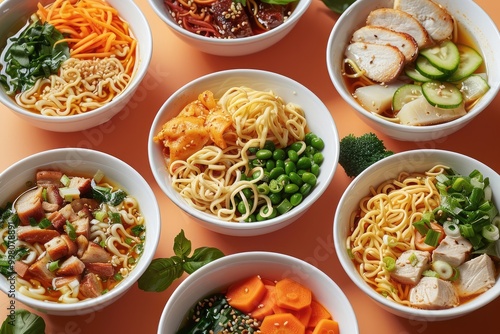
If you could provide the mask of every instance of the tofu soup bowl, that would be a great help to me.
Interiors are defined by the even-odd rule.
[[[338,323],[340,333],[347,333],[358,334],[359,330],[356,316],[348,299],[336,283],[328,276],[319,269],[300,259],[288,255],[270,252],[251,251],[227,255],[202,267],[189,276],[177,287],[168,300],[159,319],[158,334],[169,333],[177,333],[188,313],[201,299],[216,293],[223,293],[231,284],[250,277],[258,275],[263,280],[278,281],[286,278],[291,279],[310,290],[314,299],[322,305]]]
[[[309,7],[312,1],[310,0],[285,1],[276,8],[286,8],[286,11],[276,11],[275,15],[270,13],[269,17],[274,18],[282,17],[283,21],[278,26],[276,22],[264,22],[265,25],[258,28],[259,24],[255,25],[252,17],[248,17],[249,26],[254,27],[251,29],[243,29],[252,35],[240,35],[240,37],[224,37],[227,32],[218,37],[213,37],[214,33],[219,34],[218,29],[225,30],[221,28],[203,26],[196,31],[196,19],[186,19],[182,21],[186,24],[192,24],[191,31],[187,30],[186,26],[181,26],[172,16],[165,0],[148,0],[150,5],[159,17],[171,30],[176,36],[188,44],[206,53],[221,56],[240,56],[255,53],[271,47],[289,34]],[[240,6],[239,3],[223,0],[212,1],[192,1],[195,6],[193,10],[195,17],[196,11],[196,4],[200,11],[215,6],[220,9],[216,11],[225,11],[224,6]],[[234,24],[232,20],[226,21],[228,27],[238,31],[242,30],[234,27],[246,21],[238,14]],[[248,6],[260,6],[260,0],[248,0]],[[168,1],[177,11],[181,6],[172,4],[176,1]],[[205,15],[215,15],[210,8]],[[245,12],[244,7],[240,7],[238,11]],[[219,21],[225,21],[222,17]],[[277,23],[282,21],[276,19]],[[178,12],[174,15],[181,15]]]
[[[80,0],[73,5],[80,11],[72,14],[76,21],[65,22],[67,30],[77,29],[73,25],[84,12],[91,12],[87,18],[104,16],[106,10],[113,14],[110,23],[116,29],[114,33],[106,30],[99,20],[87,34],[86,41],[71,35],[77,42],[60,43],[59,50],[54,47],[54,53],[59,52],[65,55],[54,59],[49,68],[46,63],[43,74],[27,65],[37,63],[34,59],[24,59],[23,66],[18,69],[35,73],[22,80],[14,75],[9,76],[2,84],[20,82],[24,87],[17,85],[0,86],[0,102],[21,118],[36,127],[54,132],[70,132],[81,131],[105,123],[125,108],[146,75],[152,55],[152,35],[148,22],[139,7],[131,0]],[[42,19],[44,11],[36,7],[39,2],[42,6],[52,5],[54,9],[53,16],[57,16],[56,8],[62,12],[71,6],[65,6],[63,10],[59,5],[69,3],[69,0],[29,0],[25,1],[7,0],[2,3],[0,34],[0,73],[18,73],[14,62],[6,59],[13,47],[22,47],[22,40],[17,44],[12,44],[7,40],[22,29],[27,36],[41,25],[33,25],[31,29],[26,25],[31,15],[37,13]],[[55,31],[66,29],[54,20]],[[36,49],[42,59],[48,59],[47,55]],[[62,37],[54,31],[53,36]],[[53,80],[44,79],[50,75]],[[114,43],[120,47],[110,46]]]
[[[438,175],[442,166],[448,166],[467,180],[475,170],[479,171],[484,179],[489,178],[489,186],[483,187],[486,183],[472,181],[476,186],[485,188],[485,199],[489,199],[491,207],[500,207],[500,176],[492,169],[479,161],[455,152],[439,150],[414,150],[395,154],[372,165],[352,181],[340,199],[335,216],[333,229],[335,249],[342,266],[356,286],[383,308],[392,313],[405,318],[426,321],[437,321],[450,319],[465,315],[479,309],[500,296],[499,262],[497,257],[484,254],[472,254],[476,251],[484,252],[485,245],[491,245],[489,249],[498,249],[500,241],[490,242],[483,238],[483,230],[462,234],[468,228],[462,217],[468,211],[456,206],[450,206],[450,196],[459,196],[451,187],[446,190],[446,178]],[[486,284],[473,291],[468,289],[477,286],[470,278],[471,269],[477,275],[481,274]],[[423,231],[425,238],[417,232],[427,218],[436,234]],[[415,210],[405,209],[412,205],[409,201],[425,195],[426,201],[415,201]],[[487,227],[491,216],[496,214],[494,208],[483,221]],[[405,192],[410,191],[408,187],[413,189],[415,195],[403,199]],[[379,218],[371,209],[373,205],[380,206]],[[449,207],[459,213],[453,217],[448,213]],[[388,196],[379,194],[383,185],[387,190]],[[398,178],[400,186],[386,182]],[[371,239],[364,239],[367,230],[372,233]],[[410,273],[415,276],[406,277],[404,273],[405,268]],[[498,212],[492,223],[498,225]],[[427,293],[428,298],[421,298],[422,292]],[[452,248],[454,253],[452,257],[447,253]],[[372,223],[377,221],[380,228],[376,228]],[[449,174],[447,180],[457,180]],[[425,191],[426,187],[440,191]],[[430,280],[434,289],[426,285]],[[432,242],[430,235],[438,236]],[[420,188],[423,181],[428,185]],[[359,273],[364,270],[364,279]],[[395,213],[406,211],[399,216]],[[376,279],[379,283],[369,283]],[[390,210],[387,205],[393,203]],[[378,274],[373,272],[379,268]],[[361,210],[360,205],[366,208]],[[394,203],[399,198],[400,202]]]
[[[240,236],[250,236],[273,232],[293,222],[308,210],[327,188],[332,179],[338,162],[339,142],[335,124],[328,109],[311,91],[298,82],[278,74],[260,70],[241,69],[216,72],[197,79],[180,88],[161,107],[154,120],[149,135],[148,150],[149,162],[154,176],[162,191],[181,209],[206,228],[224,234]],[[305,172],[298,180],[286,173],[285,166],[286,155],[294,155],[296,159],[314,152],[310,165],[290,164],[288,172]],[[288,187],[294,199],[283,193],[290,180],[294,178],[298,185]],[[290,152],[291,147],[287,143],[292,142],[301,147],[297,155]],[[188,118],[192,113],[207,113],[208,117]],[[219,129],[210,126],[219,121],[225,122]],[[279,203],[284,203],[279,212],[274,209]],[[257,147],[268,150],[257,154]],[[194,130],[187,125],[199,123]],[[261,213],[270,219],[258,219]],[[207,129],[215,130],[210,138]],[[183,126],[176,125],[182,121]],[[252,121],[256,126],[249,125]]]
[[[375,130],[402,141],[430,141],[447,136],[461,129],[487,108],[500,89],[500,73],[495,69],[499,67],[500,35],[496,26],[489,16],[473,1],[432,0],[434,4],[442,6],[451,17],[451,20],[431,19],[435,22],[454,22],[452,35],[430,37],[431,44],[419,44],[407,21],[415,23],[412,15],[394,8],[395,3],[403,5],[414,3],[407,0],[358,0],[343,13],[331,31],[327,46],[326,59],[329,75],[334,86],[340,95],[364,122]],[[458,74],[466,73],[449,68],[450,74],[433,75],[427,72],[429,77],[418,77],[419,70],[425,71],[428,62],[423,49],[434,51],[434,49],[452,47],[455,56],[457,50],[461,61],[452,65],[462,64],[460,69],[470,59],[464,49],[477,51],[482,59],[473,65],[468,72],[475,70],[472,75],[462,79]],[[351,67],[344,62],[349,44],[349,59],[364,59],[362,53],[367,52],[373,55],[380,54],[398,65],[386,64],[379,67],[382,78],[374,79],[369,83],[346,77],[345,72],[351,73]],[[380,36],[379,40],[406,40],[409,36],[416,51],[409,54],[402,48],[398,52],[393,45],[374,45],[380,42],[370,36]],[[485,80],[480,81],[482,97],[471,103],[471,96],[464,92],[473,91],[469,83],[480,78]],[[433,98],[441,95],[440,86],[455,92],[449,95],[458,98],[453,104],[449,99],[445,102]],[[398,94],[394,94],[403,84],[418,83],[416,89],[400,89]],[[420,0],[413,6],[426,13],[421,5],[424,1]],[[399,25],[389,25],[393,21],[404,22],[405,28],[401,29]],[[365,64],[358,69],[374,72]],[[363,52],[364,44],[372,50]],[[393,68],[396,79],[389,76]],[[437,31],[451,31],[440,27]],[[440,106],[437,110],[430,104]],[[401,45],[411,45],[403,41]],[[433,103],[426,103],[429,98]],[[427,111],[421,113],[414,110]],[[444,42],[451,39],[452,43]],[[431,96],[436,91],[437,95]]]
[[[63,148],[40,152],[19,161],[0,174],[0,203],[2,210],[2,240],[9,241],[14,236],[15,244],[1,250],[2,256],[9,259],[9,267],[2,269],[15,273],[11,276],[0,275],[0,290],[12,298],[34,309],[47,314],[67,316],[80,315],[97,311],[116,301],[134,285],[152,260],[158,244],[161,227],[159,208],[153,192],[141,175],[126,163],[108,154],[88,149]],[[32,188],[35,184],[35,195],[40,188],[41,200],[31,201]],[[11,219],[12,215],[7,210],[14,210],[19,220]],[[58,176],[61,183],[69,185],[57,188]],[[28,203],[35,203],[28,211]],[[104,199],[98,196],[97,192],[104,195]],[[59,216],[66,223],[60,224]],[[40,216],[38,206],[43,208]],[[61,195],[61,202],[57,194]]]

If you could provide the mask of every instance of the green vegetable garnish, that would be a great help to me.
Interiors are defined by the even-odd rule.
[[[0,82],[10,96],[19,92],[23,92],[31,88],[39,78],[47,77],[58,72],[61,63],[70,57],[70,53],[68,44],[64,42],[56,43],[65,37],[49,23],[42,23],[37,20],[21,32],[19,36],[11,37],[9,40],[11,44],[2,53],[2,58],[6,65],[1,71]]]
[[[356,0],[322,0],[323,3],[331,10],[335,12],[340,14],[344,12],[349,6],[353,4]]]
[[[182,229],[181,232],[175,237],[173,248],[175,255],[169,258],[158,258],[153,260],[144,273],[138,280],[138,285],[141,290],[153,292],[160,292],[166,289],[177,279],[181,277],[184,272],[191,274],[195,271],[208,263],[224,256],[223,252],[216,248],[208,247],[202,247],[195,249],[191,257],[191,241],[186,238]]]
[[[17,309],[13,314],[9,314],[3,323],[0,329],[0,334],[41,334],[45,333],[45,328],[46,326],[44,321],[41,317],[26,310],[22,309]]]

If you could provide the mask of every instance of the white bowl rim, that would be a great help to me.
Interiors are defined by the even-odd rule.
[[[161,20],[178,33],[182,35],[196,40],[221,46],[225,45],[234,47],[250,43],[259,41],[264,38],[268,38],[275,35],[288,28],[289,26],[294,24],[306,11],[312,2],[312,0],[300,0],[290,16],[284,23],[271,30],[255,35],[245,37],[229,39],[219,38],[213,38],[199,35],[191,32],[177,25],[173,19],[172,20],[169,13],[166,9],[162,10],[158,4],[159,0],[148,0],[151,7]]]
[[[46,302],[34,299],[16,292],[15,299],[32,307],[42,309],[48,313],[55,311],[67,313],[73,313],[67,315],[74,315],[81,309],[84,315],[86,309],[91,308],[98,311],[103,305],[120,296],[136,283],[136,280],[127,279],[120,283],[116,288],[111,290],[105,294],[96,298],[84,300],[71,304]],[[143,185],[149,196],[157,201],[153,191],[143,176],[127,163],[107,153],[91,149],[83,148],[57,148],[42,151],[26,157],[18,161],[0,173],[0,180],[6,175],[11,174],[21,166],[34,160],[44,159],[48,156],[58,156],[71,153],[84,156],[89,154],[94,155],[103,159],[111,159],[118,163],[126,172],[134,174],[134,177]],[[155,203],[155,211],[152,215],[158,218],[158,232],[154,239],[148,238],[148,250],[151,249],[151,252],[146,253],[146,246],[139,261],[140,265],[136,266],[131,272],[134,276],[140,277],[147,268],[146,262],[149,263],[153,258],[159,242],[161,227],[160,209],[157,203]],[[7,293],[3,288],[3,285],[0,285],[2,292]]]
[[[359,273],[355,270],[345,270],[345,267],[352,267],[352,260],[347,257],[345,250],[345,241],[340,235],[339,229],[340,224],[336,224],[340,212],[339,208],[345,201],[352,189],[356,186],[357,182],[374,171],[383,167],[388,161],[397,160],[403,160],[416,154],[423,155],[429,154],[436,155],[440,155],[468,160],[481,166],[481,172],[486,171],[493,175],[498,173],[485,164],[478,160],[463,154],[452,151],[440,149],[416,149],[412,150],[400,152],[378,161],[366,169],[353,180],[347,187],[339,200],[333,223],[334,237],[334,243],[337,256],[344,270],[352,282],[368,296],[388,309],[394,310],[401,314],[411,315],[414,319],[445,320],[469,313],[478,309],[486,305],[495,299],[500,295],[500,287],[495,288],[499,291],[494,294],[486,292],[476,297],[471,301],[454,308],[435,310],[427,310],[408,307],[387,299],[378,293],[361,279]],[[497,275],[497,282],[500,278]]]
[[[270,263],[283,263],[293,265],[298,263],[309,271],[312,276],[319,277],[323,280],[330,282],[332,287],[340,298],[339,303],[343,304],[349,314],[353,314],[350,320],[355,326],[350,333],[359,333],[358,322],[352,306],[348,298],[335,281],[321,270],[307,262],[289,255],[275,252],[263,251],[244,251],[246,252],[235,253],[222,257],[205,265],[197,270],[192,274],[185,278],[174,291],[171,296],[167,301],[161,315],[158,328],[158,334],[163,334],[159,332],[164,325],[167,312],[176,301],[186,288],[195,283],[199,276],[205,276],[218,267],[222,268],[236,264],[261,262]],[[200,296],[201,299],[206,296]],[[231,283],[229,281],[227,285]]]
[[[356,1],[342,13],[332,29],[327,42],[326,58],[328,72],[332,82],[336,90],[347,103],[358,113],[374,122],[383,124],[388,127],[401,131],[405,131],[409,133],[434,132],[438,132],[442,130],[446,130],[455,126],[467,123],[475,117],[487,107],[492,102],[485,104],[479,109],[475,109],[458,118],[448,122],[437,124],[422,126],[414,126],[392,122],[384,119],[369,112],[362,107],[355,101],[353,101],[352,97],[346,89],[343,89],[343,83],[338,81],[333,68],[328,60],[333,57],[333,53],[338,52],[338,49],[333,48],[333,40],[337,30],[340,30],[344,21],[348,21],[351,17],[353,12],[359,7],[364,7],[368,1]],[[466,0],[479,11],[492,27],[496,27],[496,25],[486,12],[476,3],[472,0]],[[496,96],[500,89],[500,84],[497,83],[489,89],[492,89],[490,96]],[[500,31],[495,29],[496,41],[500,41]]]
[[[165,186],[157,172],[155,163],[153,159],[156,144],[151,139],[156,135],[155,130],[160,128],[162,119],[159,117],[161,112],[167,105],[180,96],[192,86],[211,78],[238,75],[254,74],[261,75],[272,75],[279,79],[302,88],[304,91],[323,105],[325,104],[310,90],[300,83],[288,77],[277,73],[264,70],[252,69],[230,69],[211,73],[200,77],[186,84],[171,95],[159,109],[150,129],[148,148],[148,155],[151,169],[158,184],[162,191],[166,194],[171,191]],[[177,196],[168,196],[176,205],[187,213],[216,227],[238,231],[250,230],[254,231],[267,228],[275,225],[287,220],[292,215],[298,215],[304,213],[309,208],[302,203],[287,213],[268,220],[249,223],[242,223],[228,222],[220,220],[216,217],[187,206],[189,205]],[[321,173],[328,174],[324,183],[316,186],[313,191],[307,197],[307,201],[314,202],[326,191],[333,178],[337,166],[339,151],[338,132],[333,117],[329,117],[328,122],[334,130],[336,153],[331,170],[322,169]],[[325,106],[325,110],[330,110]]]

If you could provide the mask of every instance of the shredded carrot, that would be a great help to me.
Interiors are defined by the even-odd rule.
[[[114,56],[120,61],[127,72],[130,74],[135,63],[135,55],[137,42],[131,35],[129,28],[129,24],[120,18],[117,10],[102,0],[79,0],[75,1],[61,0],[56,0],[55,2],[46,7],[39,3],[37,13],[42,22],[47,22],[51,24],[59,31],[67,36],[58,43],[65,42],[70,46],[70,56],[74,58],[87,59]]]

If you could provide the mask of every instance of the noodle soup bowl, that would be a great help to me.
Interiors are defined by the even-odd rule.
[[[28,181],[34,182],[36,172],[42,169],[49,169],[60,170],[75,175],[91,177],[99,170],[103,172],[106,179],[122,189],[129,195],[137,200],[140,211],[144,217],[146,232],[143,251],[139,258],[135,267],[113,288],[98,297],[86,299],[75,303],[62,303],[39,300],[23,294],[15,289],[12,280],[0,275],[0,290],[11,298],[16,300],[27,306],[44,313],[53,315],[70,316],[80,315],[98,311],[115,302],[133,286],[149,265],[153,258],[157,248],[161,230],[160,213],[156,198],[150,186],[140,174],[128,164],[108,154],[93,150],[74,148],[60,148],[41,152],[27,157],[12,165],[0,174],[0,204],[2,209],[25,189]]]
[[[296,7],[287,19],[280,25],[270,30],[251,36],[239,38],[220,38],[208,37],[189,31],[177,23],[168,10],[163,0],[148,0],[150,5],[159,17],[171,30],[179,39],[199,50],[206,53],[221,56],[241,56],[255,53],[271,47],[289,34],[306,11],[312,2],[312,0],[298,0]]]
[[[164,308],[159,321],[158,334],[177,332],[190,309],[194,307],[199,300],[212,294],[225,291],[229,285],[236,282],[252,276],[259,275],[264,279],[277,281],[285,278],[289,278],[310,289],[314,298],[326,308],[338,323],[340,333],[358,334],[359,330],[356,315],[347,297],[334,280],[314,266],[300,259],[287,255],[273,252],[252,251],[227,255],[202,267],[189,276],[177,287],[168,300]]]
[[[216,232],[229,235],[242,236],[250,236],[263,234],[275,231],[290,224],[306,212],[323,193],[331,182],[338,163],[339,145],[338,133],[333,119],[329,111],[317,96],[304,86],[290,78],[271,72],[249,69],[237,69],[218,72],[206,75],[187,84],[171,95],[159,110],[150,129],[148,147],[148,154],[150,166],[157,183],[170,200],[202,226]],[[325,145],[323,152],[324,160],[321,165],[316,185],[309,194],[303,198],[302,202],[289,211],[283,214],[271,219],[249,223],[243,222],[229,222],[191,206],[172,185],[172,178],[168,170],[162,144],[153,140],[165,123],[177,115],[188,104],[197,99],[199,94],[207,90],[212,91],[216,99],[220,98],[229,88],[245,86],[260,91],[271,91],[276,95],[282,98],[285,103],[294,103],[303,109],[309,130],[322,139]]]
[[[489,290],[472,298],[466,302],[452,308],[431,310],[415,308],[403,305],[385,297],[365,281],[358,272],[358,266],[352,259],[352,254],[347,247],[347,239],[351,234],[351,214],[356,211],[362,198],[370,194],[370,187],[376,187],[385,181],[395,178],[402,172],[424,172],[437,165],[445,165],[450,167],[460,174],[467,175],[476,169],[489,178],[493,196],[493,201],[496,207],[500,207],[500,177],[498,173],[483,163],[470,157],[457,153],[449,151],[429,149],[425,149],[397,153],[378,162],[368,168],[353,180],[343,194],[339,202],[334,219],[333,231],[336,253],[344,270],[355,285],[382,308],[394,314],[408,319],[422,321],[437,321],[446,320],[462,316],[478,310],[494,300],[500,295],[500,282],[497,271],[496,282]]]
[[[137,41],[135,66],[130,80],[124,90],[107,103],[93,110],[84,113],[64,116],[48,116],[25,109],[15,102],[14,98],[8,95],[4,89],[0,89],[0,102],[21,118],[36,127],[55,132],[73,132],[85,130],[102,124],[110,120],[121,111],[127,108],[127,103],[131,100],[147,72],[152,55],[152,34],[147,20],[139,7],[131,0],[106,0],[108,4],[116,9],[123,20],[128,22],[131,33]],[[7,39],[21,29],[28,18],[36,11],[38,2],[44,5],[52,4],[54,0],[29,0],[25,1],[7,0],[1,4],[0,19],[0,50],[4,49]]]
[[[363,108],[354,96],[343,74],[344,70],[344,52],[356,30],[366,25],[366,18],[373,9],[392,7],[394,0],[357,0],[341,15],[332,29],[327,43],[326,56],[327,69],[331,80],[336,90],[342,98],[366,124],[375,130],[398,140],[416,142],[431,141],[448,136],[464,127],[487,108],[496,96],[500,88],[500,74],[498,70],[500,63],[498,56],[500,52],[500,34],[494,22],[482,8],[472,0],[459,1],[449,0],[432,0],[445,7],[471,37],[478,50],[482,55],[484,68],[490,88],[486,93],[465,115],[445,123],[430,125],[417,126],[401,124],[378,115]]]

